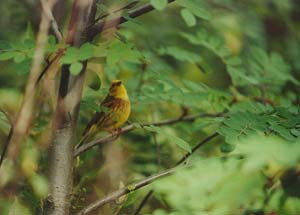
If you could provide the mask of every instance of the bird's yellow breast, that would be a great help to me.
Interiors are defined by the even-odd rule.
[[[129,99],[122,99],[118,98],[110,97],[108,104],[104,104],[102,105],[108,107],[109,110],[104,114],[103,118],[104,119],[100,121],[98,125],[100,130],[105,130],[110,132],[119,128],[128,120],[131,111],[131,107]]]
[[[128,119],[130,115],[131,109],[131,105],[129,101],[123,100],[120,105],[121,107],[116,109],[114,113],[112,114],[114,115],[113,118],[115,117],[114,122],[115,122],[113,126],[112,125],[113,129],[115,129],[121,127]]]

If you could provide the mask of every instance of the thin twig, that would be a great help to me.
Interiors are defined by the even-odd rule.
[[[144,78],[146,70],[148,66],[148,62],[144,60],[143,61],[143,62],[140,75],[140,79],[136,89],[136,91],[138,94],[138,96],[141,92],[142,87],[144,83]]]
[[[77,215],[85,215],[94,210],[108,203],[112,202],[129,193],[133,191],[135,191],[147,185],[156,180],[175,172],[178,168],[177,165],[178,166],[186,161],[188,157],[192,155],[195,151],[218,135],[216,132],[208,137],[201,141],[195,146],[193,147],[192,152],[187,154],[180,160],[177,163],[176,166],[161,173],[148,177],[136,183],[127,186],[123,188],[109,194],[105,197],[92,203],[79,212]]]
[[[48,2],[44,0],[40,0],[43,11],[46,17],[49,19],[51,27],[53,31],[55,36],[60,43],[63,39],[63,36],[54,17],[50,6],[49,6]]]
[[[177,166],[185,162],[188,158],[190,156],[197,150],[202,146],[204,145],[217,136],[218,136],[218,133],[213,133],[213,134],[207,137],[203,140],[201,141],[192,148],[191,153],[188,153],[179,160],[175,165],[176,166]],[[139,213],[145,205],[146,203],[153,193],[153,190],[150,190],[143,199],[136,210],[134,214],[134,215],[138,215]]]
[[[126,5],[122,6],[119,8],[118,8],[111,12],[108,12],[96,18],[94,22],[95,23],[109,16],[109,15],[117,13],[122,11],[126,9],[130,9],[136,5],[136,4],[140,2],[138,0],[134,0],[136,1],[131,2]]]
[[[4,114],[10,125],[11,126],[13,126],[13,121],[11,117],[8,112],[1,108],[0,107],[0,112],[2,112]]]
[[[155,9],[154,8],[150,3],[149,3],[140,7],[129,12],[127,17],[122,16],[108,20],[102,21],[98,23],[91,27],[91,38],[92,38],[102,31],[116,26],[128,21],[130,19],[138,17]],[[168,3],[171,3],[175,1],[176,0],[168,0]]]
[[[218,133],[214,132],[216,133],[214,133],[211,135],[207,137],[192,148],[191,153],[188,153],[179,160],[175,165],[176,166],[181,164],[185,162],[189,156],[190,156],[197,150],[202,146],[204,145],[217,136],[218,136]]]
[[[156,135],[156,133],[153,133],[153,137],[156,148],[157,164],[157,169],[158,173],[160,171],[161,163],[161,152],[160,145],[157,140]]]
[[[140,212],[145,205],[149,198],[150,198],[154,191],[152,190],[150,190],[143,199],[136,210],[134,214],[135,215],[139,215],[140,213]]]
[[[97,145],[109,143],[114,141],[121,135],[137,128],[135,125],[128,125],[120,130],[118,134],[120,134],[118,136],[111,134],[107,136],[101,138],[84,144],[78,148],[75,148],[74,154],[74,158]],[[141,127],[146,126],[152,125],[157,126],[169,125],[185,121],[192,121],[198,118],[205,117],[214,117],[221,116],[223,113],[212,114],[208,113],[203,113],[199,114],[187,116],[156,122],[148,123],[143,123],[140,125]]]
[[[13,124],[12,120],[7,112],[0,108],[0,112],[2,112],[4,114],[8,121],[10,125],[10,128],[8,136],[7,136],[3,145],[0,159],[0,168],[2,164],[5,156],[6,154],[6,153],[9,143],[10,140],[13,132]]]
[[[2,164],[5,156],[6,154],[6,153],[9,143],[10,140],[13,132],[13,126],[11,126],[9,133],[7,137],[3,146],[3,147],[0,159],[0,168]]]

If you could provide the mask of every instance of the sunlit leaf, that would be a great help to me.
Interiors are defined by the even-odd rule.
[[[207,20],[211,18],[211,15],[209,11],[206,6],[205,1],[199,0],[178,0],[177,2],[182,6],[188,9],[196,16],[200,18],[206,19]]]
[[[169,55],[177,59],[178,60],[192,62],[198,62],[201,58],[199,55],[193,52],[186,50],[183,49],[176,46],[171,46],[167,47],[162,47],[158,50],[159,54],[164,55]]]
[[[158,127],[154,126],[146,126],[142,127],[149,131],[158,133],[163,135],[169,139],[170,141],[174,142],[177,146],[186,151],[190,153],[191,153],[191,148],[189,144],[184,140],[176,136],[170,134],[163,131]]]
[[[154,8],[158,10],[162,10],[167,6],[168,2],[167,0],[151,0],[151,2],[150,0],[151,4]]]
[[[93,46],[91,44],[87,43],[86,43],[80,47],[79,52],[79,60],[84,61],[82,60],[87,60],[93,56]]]
[[[184,20],[189,27],[195,26],[196,24],[196,19],[192,13],[187,9],[182,9],[181,11],[181,15]]]
[[[9,51],[10,52],[4,52],[0,53],[0,61],[12,59],[13,58],[17,55],[19,54],[17,52],[13,52]]]
[[[70,69],[71,74],[76,75],[78,75],[81,71],[83,67],[82,63],[78,62],[75,62],[71,64]]]

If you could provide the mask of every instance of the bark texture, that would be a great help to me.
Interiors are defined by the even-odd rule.
[[[50,179],[50,191],[45,210],[47,215],[65,215],[69,214],[70,202],[72,187],[73,159],[74,138],[79,109],[80,100],[82,93],[83,86],[86,67],[86,62],[83,62],[83,68],[81,72],[77,77],[70,74],[68,66],[63,66],[62,71],[56,110],[54,115],[53,124],[53,129],[52,141],[50,149],[50,159],[49,163]],[[92,0],[75,0],[73,4],[66,42],[76,47],[79,47],[88,40],[88,34],[87,27],[91,24],[95,17],[95,2]]]

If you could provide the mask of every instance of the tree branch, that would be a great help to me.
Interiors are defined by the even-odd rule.
[[[46,15],[50,22],[50,24],[55,36],[60,43],[63,39],[63,36],[54,17],[51,9],[49,3],[44,0],[41,0],[42,9],[43,9],[45,15]]]
[[[218,135],[217,133],[213,133],[213,134],[209,136],[200,142],[192,148],[192,152],[190,153],[188,153],[179,160],[175,165],[176,166],[177,166],[185,162],[189,156],[197,150],[202,146],[207,143]],[[143,199],[136,210],[134,214],[134,215],[138,215],[139,213],[146,204],[146,203],[153,193],[153,190],[150,190]]]
[[[120,7],[116,9],[111,12],[106,13],[96,18],[94,22],[95,23],[107,17],[112,14],[116,14],[115,13],[123,11],[125,9],[130,9],[136,5],[138,2],[139,4],[139,0],[134,0],[136,1],[133,1],[129,3],[126,5]]]
[[[44,53],[45,45],[47,41],[48,32],[50,24],[49,21],[44,13],[42,13],[41,19],[39,27],[39,31],[37,37],[36,47],[31,65],[29,77],[26,86],[24,97],[22,103],[7,139],[5,145],[5,149],[2,154],[1,159],[3,161],[5,154],[7,148],[8,150],[8,155],[14,159],[17,155],[19,150],[19,145],[26,135],[30,126],[32,119],[32,114],[34,110],[35,97],[36,85],[42,65],[44,58]],[[50,0],[48,4],[49,4],[49,10],[56,4],[57,0]],[[10,148],[7,147],[11,144]]]
[[[87,214],[92,211],[106,204],[117,200],[121,197],[129,193],[137,190],[145,186],[158,179],[171,174],[175,172],[175,170],[177,169],[173,168],[152,176],[150,176],[138,182],[127,186],[116,191],[111,193],[102,199],[96,201],[89,205],[78,213],[75,215],[83,215]]]
[[[97,145],[109,143],[114,141],[122,134],[127,133],[137,128],[136,126],[132,125],[128,125],[120,130],[118,136],[111,134],[96,140],[84,144],[78,148],[75,148],[74,157],[76,157]],[[199,114],[181,117],[167,120],[163,120],[158,122],[146,123],[141,124],[141,126],[147,126],[151,125],[158,126],[170,125],[181,122],[186,121],[192,121],[198,118],[205,117],[217,117],[222,115],[223,113],[212,114],[208,113],[203,113]]]
[[[0,168],[4,160],[6,153],[9,143],[10,140],[13,132],[13,125],[11,125],[11,128],[10,128],[8,136],[7,136],[5,141],[3,145],[3,148],[1,153],[0,162]]]
[[[109,194],[105,197],[102,199],[96,201],[89,205],[78,213],[78,214],[75,215],[85,215],[92,211],[97,209],[106,204],[117,200],[121,197],[133,191],[140,189],[156,180],[173,173],[177,170],[176,166],[178,166],[183,163],[198,149],[202,146],[207,143],[214,138],[218,136],[217,132],[212,134],[194,146],[191,153],[188,153],[181,159],[176,163],[175,167],[172,168],[160,173],[146,178],[138,182],[113,192]],[[151,194],[150,193],[148,198],[149,198]]]
[[[213,134],[207,137],[192,148],[191,153],[188,153],[179,160],[175,165],[176,166],[177,166],[185,162],[189,156],[190,156],[197,150],[208,142],[214,138],[218,136],[218,133],[213,133]]]
[[[119,16],[121,17],[114,18],[110,20],[105,20],[98,23],[92,26],[90,31],[91,33],[91,35],[90,35],[92,38],[104,30],[114,27],[123,23],[129,21],[129,19],[124,17],[125,16]],[[130,19],[138,17],[155,9],[154,8],[150,3],[148,3],[138,8],[133,10],[128,13],[128,16]],[[176,0],[168,0],[168,3],[171,3],[175,1]]]
[[[0,157],[0,168],[1,166],[3,161],[8,147],[9,141],[11,138],[11,137],[13,130],[13,125],[12,120],[7,112],[0,108],[0,112],[2,112],[4,114],[8,121],[10,125],[10,127],[9,134],[7,136],[2,148],[2,151]]]

